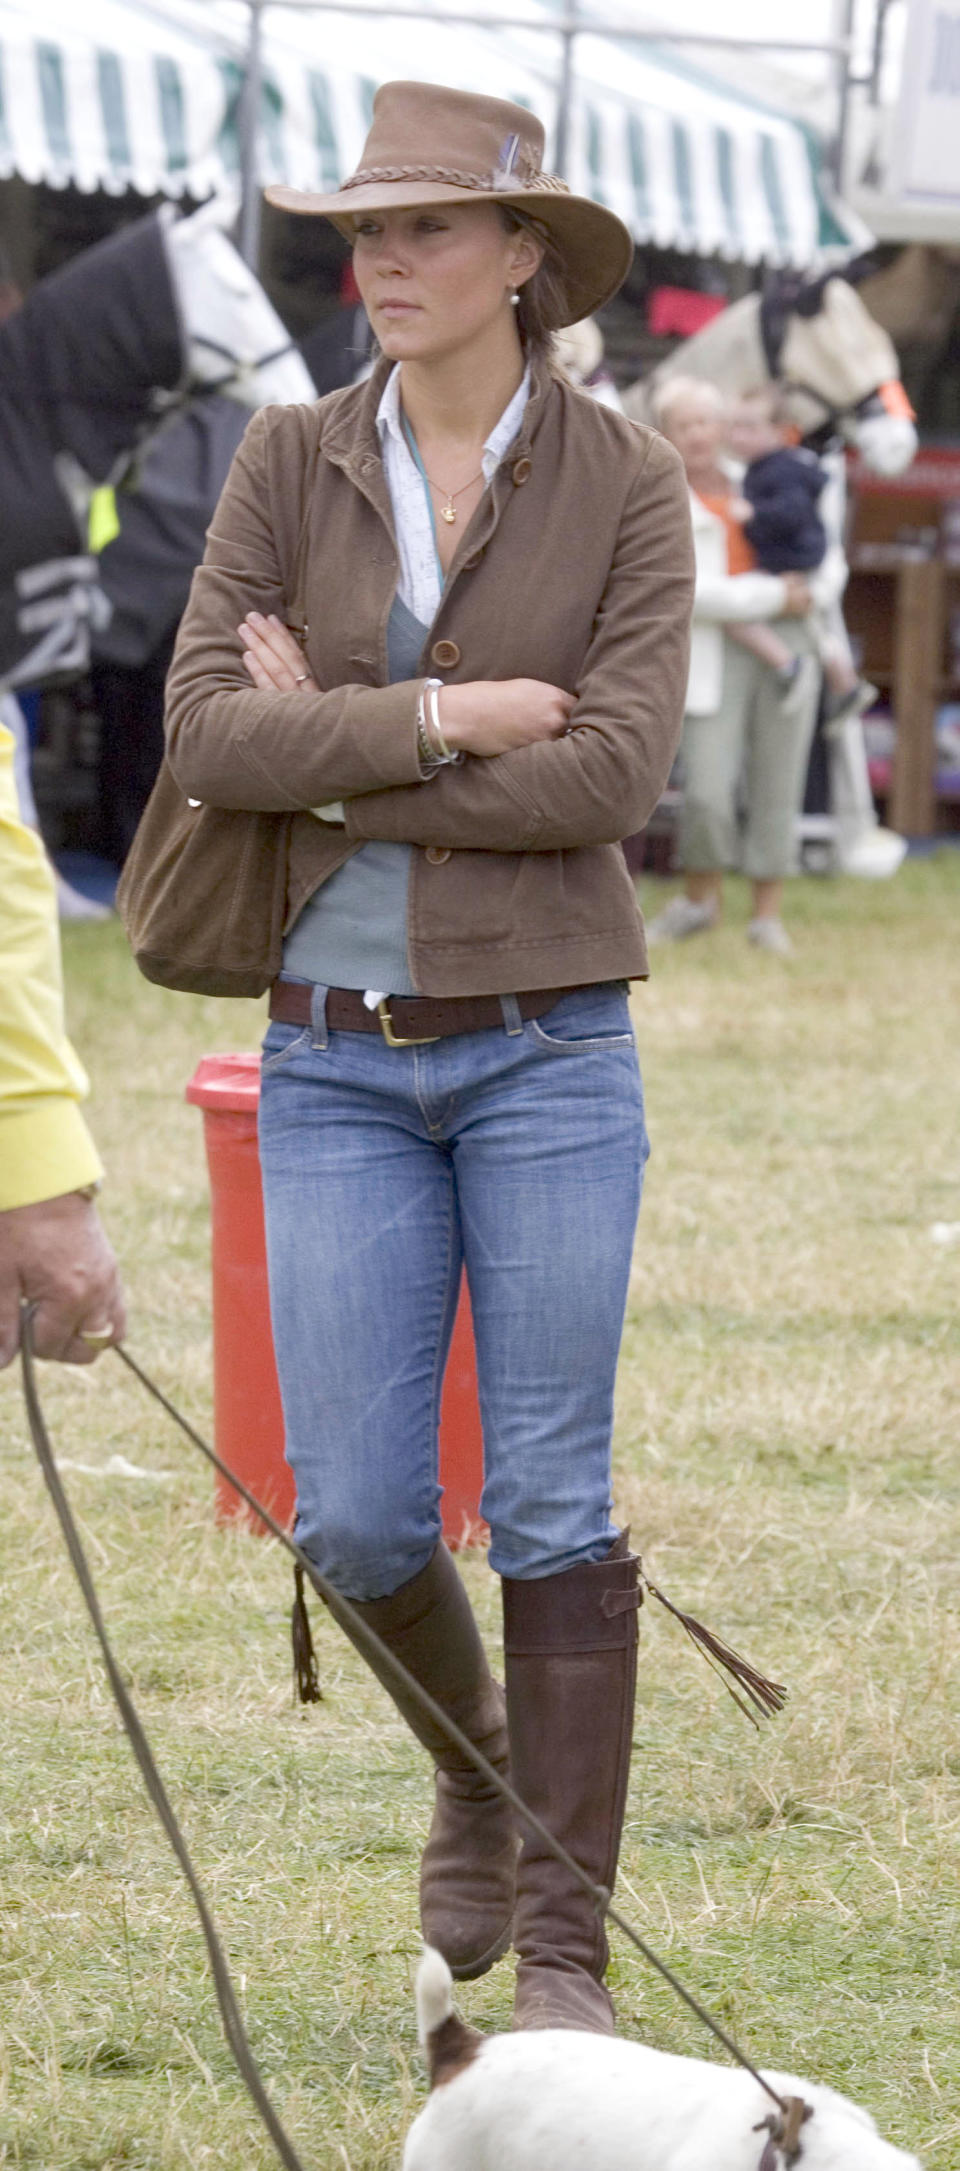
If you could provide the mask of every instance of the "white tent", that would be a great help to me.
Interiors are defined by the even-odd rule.
[[[30,182],[201,197],[239,184],[241,100],[249,14],[242,0],[87,0],[0,0],[0,177],[16,173]],[[815,143],[801,124],[671,60],[666,50],[584,35],[577,39],[568,172],[571,188],[609,203],[641,242],[753,262],[813,264],[825,250],[862,245],[866,231],[828,202]],[[264,17],[259,176],[303,187],[330,186],[356,164],[377,83],[401,75],[446,82],[519,99],[541,115],[551,142],[555,128],[560,60],[559,39],[540,31],[457,27],[427,0],[417,20],[267,7]],[[527,0],[527,13],[544,17],[536,0]]]

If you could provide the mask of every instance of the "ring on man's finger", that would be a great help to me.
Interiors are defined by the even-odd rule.
[[[110,1345],[113,1341],[113,1328],[109,1324],[103,1327],[80,1330],[78,1339],[91,1348],[102,1349]]]

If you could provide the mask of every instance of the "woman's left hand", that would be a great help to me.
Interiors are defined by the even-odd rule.
[[[275,615],[266,616],[252,610],[237,629],[243,646],[243,662],[255,685],[261,690],[316,692],[318,687],[305,663],[303,653],[290,629]]]

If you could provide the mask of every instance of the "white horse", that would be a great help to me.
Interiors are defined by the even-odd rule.
[[[89,546],[89,514],[95,490],[120,484],[165,422],[213,387],[251,409],[270,402],[311,401],[315,395],[310,374],[263,290],[222,230],[223,210],[215,204],[179,221],[171,206],[122,230],[37,284],[22,307],[0,326],[0,500],[5,508],[0,540],[0,692],[81,673],[89,658],[89,626],[106,607],[97,582],[97,558]]]
[[[785,392],[793,419],[804,441],[836,437],[855,447],[871,470],[890,478],[902,472],[915,454],[918,442],[908,399],[899,380],[899,363],[890,337],[866,310],[854,283],[865,270],[860,260],[845,269],[809,279],[777,271],[766,280],[763,290],[734,303],[624,395],[625,410],[636,420],[649,420],[651,397],[666,377],[679,372],[705,378],[734,395],[775,380]]]
[[[191,391],[217,389],[252,410],[263,405],[313,401],[317,395],[308,369],[265,292],[223,230],[235,210],[229,200],[214,199],[188,218],[178,219],[172,206],[164,206],[158,215],[175,284],[184,335],[186,377]]]
[[[656,388],[675,373],[703,377],[734,397],[775,380],[786,395],[790,413],[803,440],[821,455],[830,479],[819,506],[831,549],[841,551],[846,521],[845,445],[853,446],[870,469],[886,478],[901,474],[916,454],[917,435],[891,338],[868,312],[855,288],[866,267],[860,259],[845,269],[810,278],[783,272],[772,273],[761,291],[734,303],[624,395],[625,410],[636,420],[648,421]],[[872,875],[892,874],[901,861],[906,846],[876,823],[860,719],[848,716],[828,732],[833,859],[841,871]],[[838,633],[846,639],[838,606]]]

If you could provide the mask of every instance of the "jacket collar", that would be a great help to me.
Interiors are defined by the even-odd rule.
[[[380,444],[376,417],[394,365],[388,358],[380,356],[370,376],[361,385],[352,387],[324,402],[321,418],[320,447],[323,455],[355,477],[369,472],[367,463],[372,459],[380,465]],[[518,435],[509,449],[513,459],[529,455],[551,393],[555,390],[555,380],[549,366],[537,357],[530,366],[530,392]]]
[[[376,417],[394,364],[382,355],[366,382],[330,396],[321,406],[320,453],[343,471],[380,514],[393,535],[392,508],[383,463]],[[559,396],[559,386],[547,362],[538,357],[531,362],[530,392],[519,429],[461,541],[445,585],[444,598],[448,595],[453,579],[465,557],[471,558],[486,545],[498,524],[517,462],[533,460],[536,440],[546,414]]]
[[[530,395],[531,373],[527,363],[521,382],[485,441],[483,449],[483,464],[484,480],[489,480],[506,453],[514,443]],[[388,378],[377,409],[376,426],[382,448],[388,436],[397,445],[409,450],[408,438],[403,427],[400,389],[401,381],[401,364],[395,364]]]

